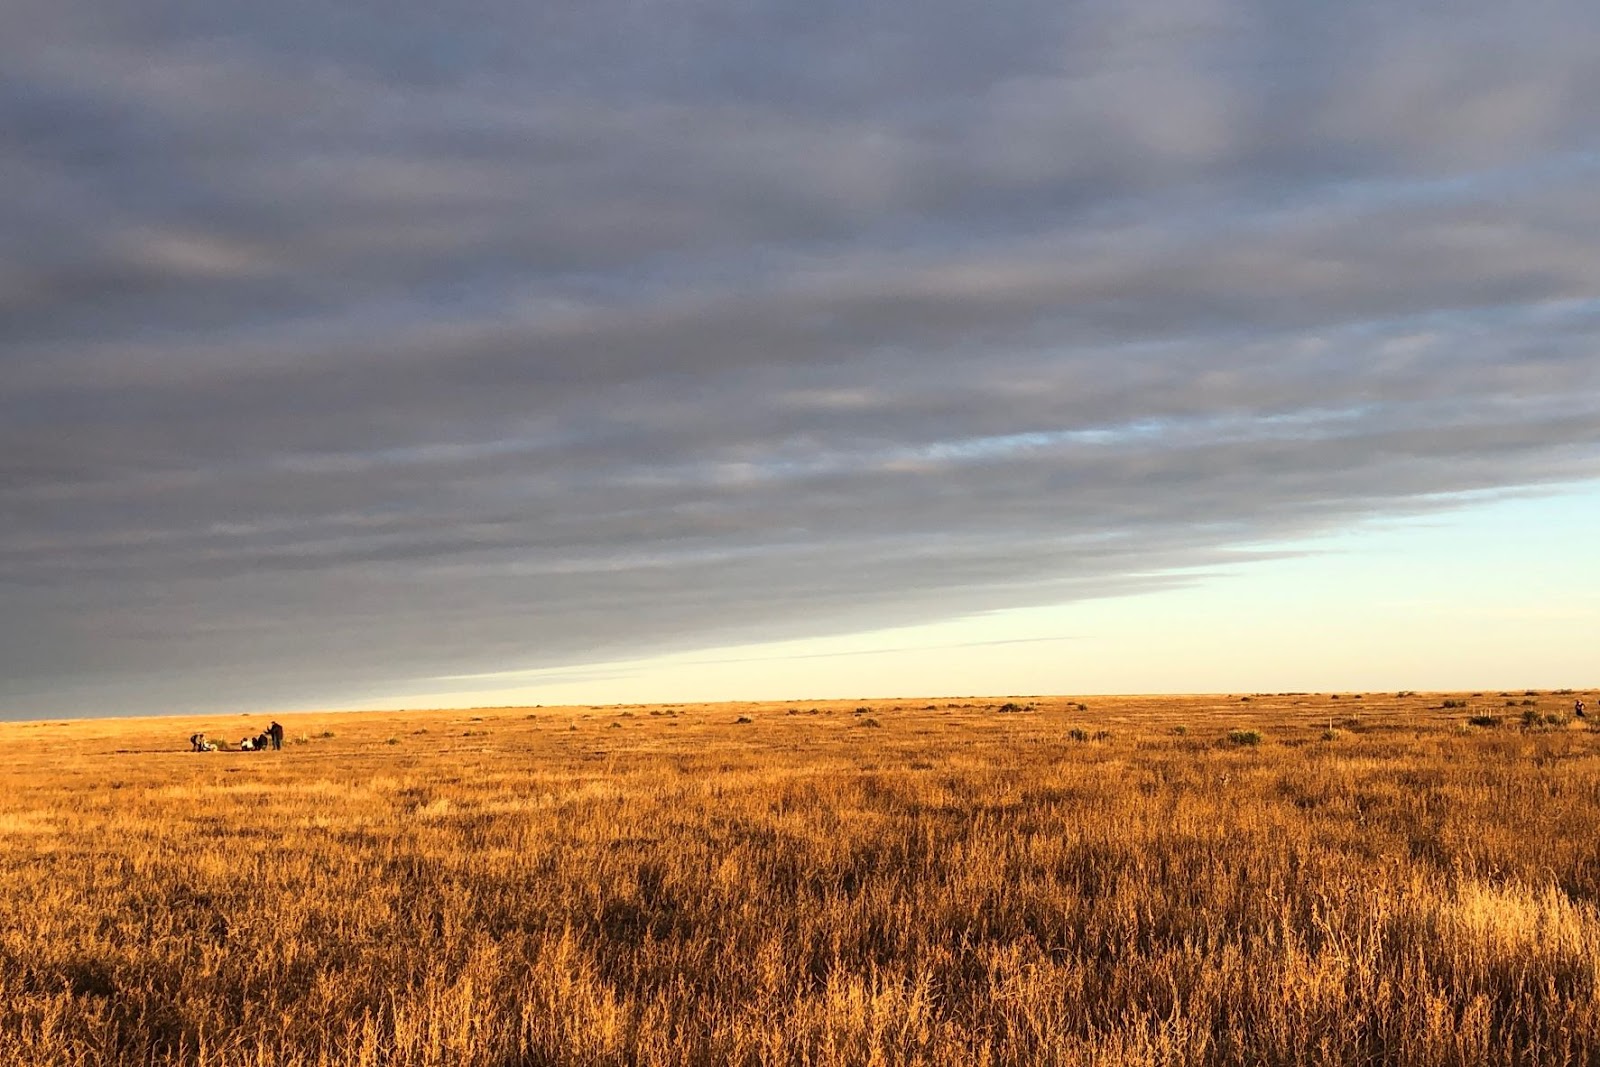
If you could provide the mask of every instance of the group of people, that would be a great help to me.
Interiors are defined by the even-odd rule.
[[[263,732],[253,737],[247,736],[240,741],[238,747],[242,751],[263,751],[268,749],[281,750],[284,732],[282,727],[276,720]],[[190,736],[191,750],[197,752],[208,751],[216,751],[221,747],[217,741],[208,740],[204,732],[198,732]]]

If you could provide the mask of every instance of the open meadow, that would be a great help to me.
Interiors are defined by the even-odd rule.
[[[1569,1064],[1600,1063],[1600,734],[1570,717],[1574,693],[945,698],[887,701],[283,715],[283,752],[189,752],[192,731],[232,741],[265,728],[266,716],[0,724],[0,1065],[534,1065]]]

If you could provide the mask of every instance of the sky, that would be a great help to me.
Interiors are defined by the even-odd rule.
[[[9,0],[0,24],[0,718],[322,708],[919,694],[1594,686],[1600,598],[1600,9],[1587,2],[1413,4],[1163,0],[1136,3],[633,0],[465,3]]]

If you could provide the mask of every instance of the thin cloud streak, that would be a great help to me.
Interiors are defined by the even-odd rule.
[[[1012,645],[1068,642],[1082,639],[1076,635],[1068,635],[930,644],[907,645],[890,647],[697,659],[683,660],[681,666],[703,666],[754,663],[790,662],[799,660],[848,658]],[[531,681],[572,680],[575,671],[568,668],[544,668],[429,677],[429,682],[456,681],[510,682],[522,679]],[[597,672],[610,668],[613,664],[592,664],[576,672],[582,677],[608,677],[621,676]]]

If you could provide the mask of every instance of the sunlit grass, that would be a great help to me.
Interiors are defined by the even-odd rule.
[[[228,718],[0,726],[0,1064],[62,1064],[1119,1064],[1576,1063],[1600,1061],[1600,737],[1577,724],[1467,728],[1484,700],[1443,708],[1439,694],[1249,697],[874,700],[867,730],[857,702],[283,717],[289,736],[308,739],[281,752],[188,753],[189,733],[246,729]]]

